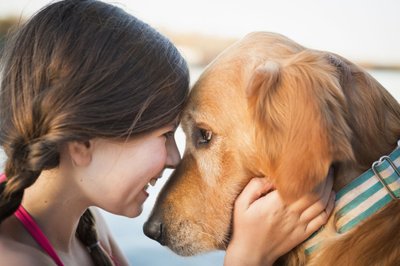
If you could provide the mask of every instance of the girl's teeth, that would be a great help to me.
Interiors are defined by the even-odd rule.
[[[151,186],[154,186],[156,183],[157,182],[157,178],[152,178],[149,183],[150,183]]]

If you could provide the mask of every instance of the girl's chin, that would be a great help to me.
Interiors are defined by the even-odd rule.
[[[139,216],[143,211],[143,205],[139,205],[132,208],[131,208],[125,212],[121,214],[118,214],[129,218],[134,218]]]
[[[117,215],[126,216],[124,217],[134,218],[138,216],[142,213],[143,209],[144,202],[145,202],[149,195],[146,191],[143,190],[139,192],[139,193],[132,202],[128,204],[124,204],[125,207],[121,208],[118,212],[111,212]]]
[[[135,208],[130,208],[129,213],[126,215],[125,216],[132,218],[139,216],[142,213],[143,209],[143,205],[149,196],[149,193],[144,189],[142,189],[139,193],[139,194],[136,198],[135,202],[133,203],[134,207]]]

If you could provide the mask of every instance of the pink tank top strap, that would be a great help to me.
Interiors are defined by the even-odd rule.
[[[20,220],[23,225],[26,229],[31,235],[38,244],[38,245],[42,247],[45,252],[51,257],[58,266],[63,266],[63,264],[61,260],[58,256],[51,244],[47,238],[27,211],[22,207],[22,204],[14,214],[18,220]]]
[[[6,182],[6,177],[4,173],[1,173],[0,176],[0,183],[4,182],[5,180]]]
[[[14,214],[17,219],[22,223],[25,228],[38,244],[49,256],[53,259],[57,266],[64,266],[61,260],[57,254],[49,241],[42,231],[28,212],[24,208],[21,204],[20,206]],[[115,266],[119,266],[120,264],[118,260],[114,257],[110,255],[112,261]],[[7,180],[4,173],[0,173],[0,183],[1,183]]]
[[[14,214],[16,218],[20,221],[33,238],[38,244],[54,261],[58,266],[63,266],[62,262],[47,238],[27,211],[26,211],[21,204],[20,206]],[[3,172],[0,176],[0,183],[6,181],[6,177]]]

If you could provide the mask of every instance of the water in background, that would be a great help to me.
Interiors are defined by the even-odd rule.
[[[143,214],[138,217],[133,219],[113,215],[105,212],[103,213],[114,236],[120,247],[129,260],[132,265],[145,266],[167,265],[172,266],[219,266],[223,264],[223,258],[224,254],[222,251],[214,252],[188,258],[184,258],[176,255],[166,248],[156,242],[145,237],[142,231],[142,225],[148,216],[155,201],[156,196],[172,171],[166,170],[162,179],[158,181],[155,187],[150,187],[149,191],[150,195],[144,206]],[[388,89],[397,100],[400,101],[400,72],[392,71],[369,71],[384,87]],[[182,152],[184,148],[184,134],[178,127],[176,138],[179,150]],[[192,69],[192,80],[196,80],[202,69]],[[0,158],[4,158],[2,155]]]

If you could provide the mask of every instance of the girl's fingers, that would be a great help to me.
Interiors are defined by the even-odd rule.
[[[305,229],[305,233],[307,237],[317,230],[326,223],[334,208],[335,200],[335,194],[336,193],[332,192],[326,208],[327,209],[324,209],[316,216],[308,222]]]
[[[332,192],[333,184],[333,180],[334,182],[333,175],[333,170],[331,167],[328,172],[327,179],[326,183],[325,181],[325,185],[324,189],[320,195],[320,196],[325,195],[330,195],[331,190]]]
[[[331,199],[335,199],[335,194],[332,190],[329,194],[327,193],[324,194],[322,199],[321,199],[313,204],[302,212],[300,216],[300,221],[306,222],[307,223],[313,219],[323,211],[328,209],[328,205],[332,202],[335,202]]]
[[[317,189],[312,193],[307,194],[291,204],[293,210],[302,213],[309,209],[313,204],[317,204],[316,206],[320,205],[320,209],[315,210],[318,214],[323,208],[324,210],[329,199],[330,193],[333,187],[333,171],[330,169],[324,183],[321,183]],[[313,213],[308,215],[308,217],[316,215]]]
[[[238,197],[235,204],[237,208],[247,209],[252,203],[273,189],[273,188],[272,184],[268,182],[265,178],[252,178],[250,181],[243,190]]]
[[[333,190],[330,195],[330,200],[329,198],[328,204],[326,208],[326,210],[325,210],[328,215],[328,217],[330,216],[335,206],[336,196],[335,192]]]

